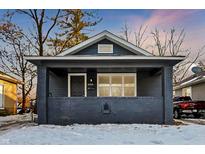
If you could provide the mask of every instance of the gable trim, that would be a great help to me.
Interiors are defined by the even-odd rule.
[[[104,31],[92,37],[85,41],[84,41],[77,45],[72,47],[57,55],[58,56],[72,55],[87,47],[104,39],[107,39],[130,51],[136,54],[139,53],[140,53],[146,56],[153,56],[152,54],[145,50],[136,46],[129,42],[128,42],[121,38],[107,31]]]
[[[71,56],[54,56],[26,56],[25,59],[28,60],[32,61],[33,60],[177,60],[181,61],[185,59],[184,58],[183,56],[175,56],[177,57],[171,56],[74,56],[75,55]]]

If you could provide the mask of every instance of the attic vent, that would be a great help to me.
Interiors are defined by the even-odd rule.
[[[113,44],[98,44],[98,53],[113,53]]]

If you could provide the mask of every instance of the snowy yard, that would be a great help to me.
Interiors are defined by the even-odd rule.
[[[10,124],[18,122],[30,121],[31,119],[31,115],[29,114],[26,114],[22,115],[16,115],[4,116],[0,116],[0,127],[3,125]]]
[[[0,133],[0,144],[205,144],[205,125],[198,125],[194,124],[175,126],[150,125],[140,124],[132,124],[128,125],[122,124],[121,125],[115,124],[89,125],[79,125],[75,124],[77,125],[65,126],[46,125],[34,126],[25,126],[21,128],[4,131]]]

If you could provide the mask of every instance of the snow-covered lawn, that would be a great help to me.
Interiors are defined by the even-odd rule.
[[[29,112],[28,114],[20,115],[16,115],[4,116],[0,116],[0,127],[3,125],[12,123],[19,122],[27,121],[31,120],[31,116]]]
[[[15,129],[9,130],[5,132],[0,133],[0,144],[205,144],[205,125],[197,125],[193,124],[176,126],[149,125],[143,124],[113,124],[91,125],[77,125],[65,126],[46,125],[34,126],[25,126],[19,129]]]
[[[188,123],[202,124],[205,125],[205,119],[196,119],[186,118],[182,120],[185,121]]]

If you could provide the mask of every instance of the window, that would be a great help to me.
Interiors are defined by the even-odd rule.
[[[188,88],[183,88],[182,91],[182,96],[188,96],[192,97],[191,88],[192,87],[186,87]]]
[[[113,53],[113,45],[111,44],[98,44],[98,53]]]
[[[135,84],[135,76],[124,76],[124,95],[127,96],[134,96],[135,94],[135,87],[136,89]]]
[[[102,96],[109,96],[110,92],[109,85],[110,85],[109,76],[99,76],[99,95]]]
[[[136,96],[136,74],[134,73],[129,73],[121,74],[117,73],[113,74],[103,73],[102,74],[98,74],[98,86],[97,84],[98,92],[98,96],[101,97],[106,97],[110,96],[117,97],[131,97]]]

